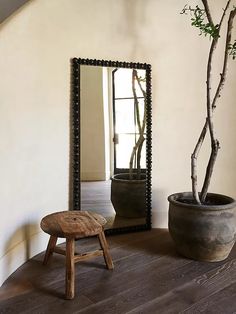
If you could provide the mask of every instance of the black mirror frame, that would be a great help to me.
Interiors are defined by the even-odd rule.
[[[72,176],[72,210],[80,210],[81,202],[80,166],[80,65],[88,65],[97,66],[141,69],[146,70],[146,120],[146,183],[146,223],[142,225],[136,225],[127,227],[123,227],[105,230],[105,234],[115,234],[139,231],[147,230],[151,230],[151,201],[152,185],[151,181],[152,159],[152,115],[151,80],[151,64],[113,61],[90,59],[74,58],[71,60],[72,70],[72,122],[71,126],[72,128],[72,171],[71,170]]]

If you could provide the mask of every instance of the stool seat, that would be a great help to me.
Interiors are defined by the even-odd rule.
[[[48,215],[43,218],[41,222],[41,226],[42,230],[50,235],[62,238],[71,237],[76,239],[85,237],[92,236],[99,234],[102,230],[102,226],[106,225],[106,219],[102,216],[96,213],[85,211],[62,211],[60,212],[56,212]]]
[[[112,270],[114,267],[105,236],[103,228],[106,222],[106,219],[97,213],[86,211],[63,211],[57,212],[48,215],[43,218],[40,225],[43,231],[49,234],[50,237],[43,262],[45,266],[54,252],[60,254],[65,255],[66,259],[66,294],[66,299],[74,299],[75,271],[75,263],[93,257],[103,255],[107,268]],[[75,252],[75,240],[77,239],[92,236],[97,236],[101,247],[101,249],[90,252],[80,254]],[[58,237],[62,238],[66,238],[66,251],[60,247],[56,246]]]

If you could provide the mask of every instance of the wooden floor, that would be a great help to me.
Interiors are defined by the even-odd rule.
[[[59,313],[67,314],[72,313],[102,314],[137,313],[158,313],[162,314],[171,313],[210,313],[219,314],[236,313],[236,246],[227,260],[215,263],[197,262],[179,256],[176,252],[167,230],[155,230],[131,234],[119,235],[108,237],[115,266],[113,271],[106,270],[102,257],[76,264],[76,296],[74,300],[64,300],[64,257],[55,254],[47,266],[42,265],[43,253],[30,260],[14,273],[5,283],[0,290],[0,313]],[[97,238],[77,240],[77,249],[82,248],[94,249],[97,244]]]

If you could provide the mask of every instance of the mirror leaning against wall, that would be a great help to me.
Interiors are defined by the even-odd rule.
[[[72,63],[72,131],[73,135],[72,180],[72,210],[87,210],[96,212],[104,216],[107,222],[104,229],[107,234],[151,229],[151,68],[150,64],[73,58]]]

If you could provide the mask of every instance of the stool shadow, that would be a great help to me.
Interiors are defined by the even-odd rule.
[[[179,258],[181,256],[177,252],[173,241],[170,236],[168,229],[152,229],[151,234],[150,240],[148,240],[148,233],[151,231],[145,231],[134,233],[134,241],[127,241],[127,234],[116,235],[114,236],[108,237],[108,242],[114,243],[116,247],[118,245],[124,248],[129,249],[133,251],[145,252],[149,254],[159,255],[162,256],[167,255],[173,257]],[[142,239],[142,235],[144,235],[144,242]],[[156,241],[154,240],[156,236]],[[112,255],[112,249],[111,252]]]
[[[106,269],[106,265],[104,263],[104,259],[102,262],[104,264],[101,264],[98,262],[90,261],[86,261],[79,263],[76,264],[76,268],[77,266],[83,268],[88,267],[100,269]]]
[[[27,266],[28,271],[34,275],[29,278],[31,285],[35,291],[40,294],[47,295],[48,297],[57,298],[61,300],[65,299],[65,257],[61,255],[54,253],[50,258],[47,265],[43,265],[44,253],[40,253],[28,261]],[[106,270],[106,265],[104,264],[103,257],[97,257],[97,258],[102,260],[97,261],[89,261],[87,260],[79,262],[75,264],[75,280],[80,278],[81,274],[85,274],[92,269],[97,269]],[[21,278],[25,277],[21,273]],[[76,284],[76,285],[78,289],[78,284]]]
[[[25,278],[18,278],[17,276],[18,272],[15,273],[15,270],[23,267],[24,262],[28,261],[31,255],[32,240],[31,238],[36,229],[38,232],[38,224],[34,223],[27,223],[29,224],[24,224],[13,232],[6,242],[4,248],[5,255],[4,256],[3,270],[2,270],[5,275],[10,274],[3,284],[4,289],[8,289],[8,283],[14,282],[15,288],[18,294],[20,290],[22,294],[23,293],[29,290],[30,284]],[[15,261],[18,257],[19,259],[19,263],[22,263],[18,266]]]
[[[22,255],[22,246],[24,251],[23,256],[20,257],[24,260],[24,262],[28,260],[30,258],[31,254],[31,238],[33,234],[34,236],[35,230],[39,231],[38,224],[34,223],[29,223],[23,225],[16,230],[9,238],[6,243],[4,248],[5,254],[7,260],[6,260],[4,272],[7,273],[11,270],[11,267],[16,257],[13,255],[17,254],[17,250],[21,250],[20,251]]]

